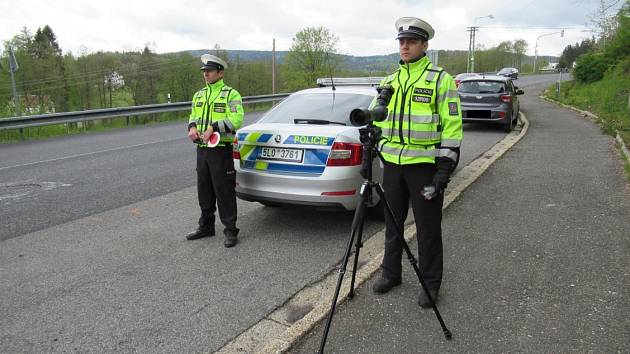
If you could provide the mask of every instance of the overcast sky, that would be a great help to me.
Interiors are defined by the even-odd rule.
[[[272,38],[276,38],[276,50],[288,50],[296,32],[310,26],[325,26],[340,38],[338,46],[341,53],[359,56],[389,54],[397,51],[394,23],[398,17],[413,16],[424,19],[435,28],[436,34],[430,45],[430,49],[468,49],[468,33],[465,28],[474,24],[481,27],[477,35],[477,46],[489,48],[505,40],[525,39],[528,43],[528,54],[533,55],[537,36],[565,30],[564,39],[558,33],[541,37],[538,42],[539,55],[560,55],[564,47],[591,36],[592,20],[601,0],[460,0],[335,0],[271,0],[265,1],[243,0],[196,0],[125,0],[0,0],[0,40],[5,41],[19,33],[23,26],[33,32],[47,24],[52,28],[64,53],[70,51],[76,55],[87,52],[140,50],[146,45],[158,53],[197,49],[212,48],[216,44],[225,49],[258,50],[272,50]],[[482,16],[493,15],[493,19]]]

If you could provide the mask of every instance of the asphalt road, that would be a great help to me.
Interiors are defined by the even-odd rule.
[[[239,223],[242,237],[238,248],[224,250],[220,236],[187,243],[182,236],[195,227],[198,213],[195,193],[194,146],[188,142],[181,124],[155,126],[0,146],[0,240],[0,319],[0,352],[131,352],[214,351],[282,304],[298,290],[319,279],[339,263],[352,217],[351,213],[314,212],[309,210],[264,207],[256,203],[239,202]],[[466,125],[461,166],[474,159],[504,136],[502,130]],[[369,221],[364,231],[366,239],[382,228],[382,223]],[[519,79],[518,85],[527,91],[529,78],[536,82],[554,79],[547,76]]]

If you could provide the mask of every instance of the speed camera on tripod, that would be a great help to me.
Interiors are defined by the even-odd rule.
[[[362,126],[375,121],[382,121],[386,119],[388,111],[387,106],[393,94],[393,88],[389,85],[384,85],[377,88],[378,95],[376,98],[376,103],[373,109],[355,109],[350,112],[350,121],[353,126]]]

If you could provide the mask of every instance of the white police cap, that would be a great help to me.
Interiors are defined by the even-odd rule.
[[[201,57],[201,61],[203,65],[200,69],[203,70],[212,70],[214,69],[223,70],[227,69],[227,64],[225,61],[218,57],[210,54],[203,54]]]
[[[418,18],[412,17],[403,17],[396,20],[395,26],[398,32],[396,39],[407,38],[419,38],[427,41],[433,38],[434,34],[434,30],[432,26],[426,22]]]

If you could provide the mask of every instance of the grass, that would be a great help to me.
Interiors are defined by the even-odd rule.
[[[625,67],[620,66],[608,72],[602,80],[590,83],[581,83],[574,81],[562,82],[559,98],[556,92],[555,84],[549,87],[544,93],[546,97],[597,115],[603,132],[615,137],[617,131],[627,147],[630,146],[630,81]],[[630,162],[623,153],[624,168],[627,180],[630,181]]]
[[[630,81],[628,77],[614,71],[598,82],[584,84],[574,81],[562,82],[560,96],[556,98],[556,93],[555,84],[548,89],[545,94],[549,98],[554,99],[566,104],[591,112],[599,117],[602,129],[605,133],[614,136],[617,130],[627,145],[630,145],[630,111],[629,107]]]

